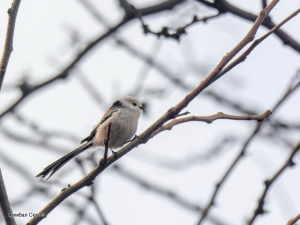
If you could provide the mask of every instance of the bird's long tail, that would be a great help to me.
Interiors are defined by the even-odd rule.
[[[79,154],[93,145],[93,143],[89,142],[72,151],[67,154],[43,169],[44,170],[35,176],[38,177],[44,178],[50,173],[46,180],[47,180],[57,171],[70,160]]]

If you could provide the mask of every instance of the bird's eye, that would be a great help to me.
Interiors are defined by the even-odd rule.
[[[138,104],[134,103],[132,104],[135,106]]]

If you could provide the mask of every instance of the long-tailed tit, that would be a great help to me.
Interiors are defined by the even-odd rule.
[[[45,168],[36,177],[44,178],[50,173],[46,180],[47,180],[58,170],[70,160],[82,152],[92,147],[104,146],[104,140],[107,134],[108,123],[111,123],[110,138],[108,144],[109,148],[117,148],[122,146],[131,139],[136,132],[138,123],[138,120],[142,110],[144,109],[142,105],[136,98],[129,96],[125,96],[116,101],[112,105],[103,116],[99,123],[95,126],[89,136],[85,138],[81,141],[81,144],[85,142],[84,144],[62,157]]]

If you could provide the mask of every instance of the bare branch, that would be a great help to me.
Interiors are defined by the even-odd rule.
[[[288,221],[287,225],[294,225],[300,218],[300,214],[297,215],[297,216],[289,221]]]
[[[166,130],[171,130],[174,126],[182,123],[194,121],[205,122],[209,124],[216,120],[220,119],[239,120],[256,120],[259,122],[261,122],[269,116],[269,115],[273,113],[269,110],[268,110],[263,113],[264,114],[259,115],[249,116],[237,116],[225,114],[221,112],[219,112],[216,114],[209,116],[191,116],[178,119],[175,119],[157,129],[151,136],[151,138],[158,134],[159,133]]]
[[[7,12],[9,17],[7,29],[5,42],[4,46],[4,50],[2,56],[0,64],[0,92],[2,87],[2,86],[7,67],[11,53],[13,50],[13,40],[15,24],[18,11],[21,0],[14,0],[12,4],[11,8],[9,8]]]
[[[91,200],[94,205],[95,208],[103,224],[104,225],[108,225],[108,224],[99,205],[96,201],[94,197],[92,197]]]
[[[140,11],[136,9],[132,4],[131,6],[135,13],[137,17],[140,21],[142,24],[142,26],[144,34],[150,33],[155,35],[159,38],[161,36],[163,36],[167,38],[171,38],[176,40],[179,41],[182,34],[186,34],[186,28],[193,24],[197,22],[203,21],[205,23],[207,20],[218,17],[220,14],[219,12],[218,14],[211,16],[205,17],[201,19],[199,19],[196,15],[194,16],[192,21],[184,26],[177,28],[175,32],[171,33],[169,32],[170,28],[168,27],[163,27],[161,31],[157,32],[152,31],[147,24],[145,24],[142,18],[142,15]]]
[[[257,15],[255,15],[246,11],[242,10],[239,8],[229,3],[228,1],[224,0],[219,0],[212,3],[210,1],[204,0],[197,0],[197,1],[202,3],[207,6],[217,9],[220,13],[226,13],[228,12],[239,17],[253,22],[257,20]],[[289,46],[299,53],[300,53],[300,43],[299,43],[285,32],[283,30],[279,29],[274,32],[276,36],[280,38],[283,43],[284,44]],[[271,19],[269,16],[262,24],[262,25],[270,30],[274,28],[276,25]]]
[[[263,9],[267,7],[267,0],[262,0],[262,7]]]
[[[258,205],[253,214],[252,218],[249,220],[248,225],[251,225],[259,214],[264,214],[265,212],[265,210],[263,208],[264,204],[264,200],[266,196],[267,192],[269,188],[272,184],[287,167],[291,167],[295,165],[295,164],[292,160],[294,156],[300,148],[300,141],[293,149],[289,157],[285,163],[284,164],[272,178],[267,180],[264,182],[265,186],[265,188],[260,198],[259,199]]]
[[[0,208],[6,225],[7,224],[12,225],[16,225],[9,201],[6,191],[6,190],[4,182],[1,171],[1,168],[0,170]]]
[[[264,40],[277,30],[287,22],[294,17],[300,12],[300,8],[297,10],[285,19],[272,29],[260,38],[254,41],[248,49],[236,59],[222,70],[222,72],[214,79],[216,80],[218,79],[229,71],[234,67],[242,62],[246,60],[247,56],[252,52],[252,50]]]
[[[151,191],[157,194],[165,197],[171,200],[181,206],[190,210],[198,212],[203,210],[202,207],[201,207],[186,200],[180,196],[173,192],[160,187],[154,184],[148,182],[143,178],[136,175],[125,169],[119,165],[114,165],[112,168],[119,174],[128,179],[138,184],[143,188],[149,191]],[[210,216],[208,219],[212,222],[217,225],[222,225],[227,224],[223,221],[219,221],[221,220],[216,217]]]
[[[220,140],[216,141],[213,146],[211,146],[203,153],[198,153],[187,155],[186,157],[178,159],[178,160],[162,158],[162,157],[154,154],[148,153],[139,154],[137,159],[142,160],[142,161],[151,165],[157,166],[172,170],[181,170],[188,169],[194,166],[198,166],[200,162],[201,165],[206,164],[210,162],[214,159],[217,159],[221,154],[225,152],[225,149],[230,150],[229,146],[238,141],[238,138],[233,136],[225,136]]]
[[[107,108],[107,104],[104,99],[99,92],[94,86],[88,79],[86,75],[81,71],[77,70],[76,72],[78,79],[79,77],[80,83],[86,90],[91,96],[95,101],[97,104],[98,105],[102,107],[100,108]]]

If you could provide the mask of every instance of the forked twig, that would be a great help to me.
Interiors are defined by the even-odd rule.
[[[269,109],[263,113],[264,114],[258,115],[238,116],[225,114],[221,112],[219,112],[216,114],[209,116],[191,116],[178,119],[175,119],[157,129],[151,136],[151,138],[158,134],[159,133],[166,130],[170,130],[176,125],[187,122],[197,121],[201,122],[205,122],[209,124],[216,120],[220,119],[239,120],[255,120],[259,122],[261,122],[267,118],[272,113]],[[177,116],[186,115],[186,113],[185,113],[181,114]]]
[[[294,156],[300,148],[300,141],[293,149],[289,157],[285,163],[284,164],[272,178],[267,180],[264,182],[265,186],[265,188],[260,198],[259,199],[258,205],[253,214],[252,218],[249,220],[248,225],[252,225],[254,221],[259,214],[261,214],[265,213],[265,210],[263,208],[264,204],[264,200],[269,189],[271,185],[279,176],[287,167],[291,167],[295,165],[295,164],[292,160]]]
[[[298,215],[289,221],[288,221],[287,225],[294,225],[300,218],[300,214],[298,214]]]

